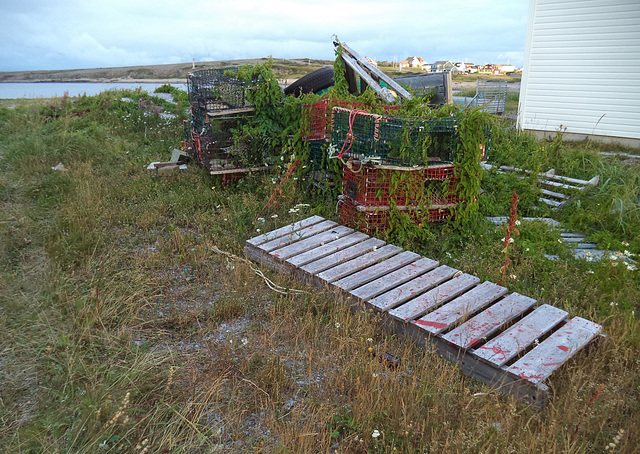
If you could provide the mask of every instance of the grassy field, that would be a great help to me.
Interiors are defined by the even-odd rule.
[[[607,337],[597,347],[575,357],[551,378],[552,398],[539,412],[469,378],[431,352],[381,330],[376,319],[347,310],[341,303],[307,287],[288,295],[271,290],[250,264],[241,259],[245,239],[313,214],[335,219],[335,204],[312,196],[307,182],[290,180],[257,225],[254,221],[280,179],[280,173],[248,178],[227,189],[198,166],[166,177],[144,170],[150,161],[167,160],[182,138],[183,111],[141,92],[107,92],[94,97],[2,102],[0,113],[0,451],[32,453],[186,453],[266,452],[548,453],[635,452],[640,442],[637,417],[640,411],[640,274],[631,260],[640,254],[639,160],[600,156],[598,150],[636,152],[592,143],[565,145],[558,141],[538,142],[505,124],[494,127],[491,161],[539,171],[554,167],[560,174],[587,179],[599,174],[602,182],[560,212],[538,207],[539,186],[534,179],[519,179],[512,175],[485,174],[480,208],[483,215],[507,215],[513,188],[520,194],[519,217],[552,215],[572,231],[583,232],[617,258],[599,262],[574,259],[557,232],[537,222],[523,222],[510,252],[508,288],[603,324]],[[437,223],[395,238],[404,246],[484,279],[499,280],[504,260],[501,240],[505,231],[482,222],[465,232]],[[401,366],[392,370],[370,353],[370,348],[400,357]],[[297,283],[263,269],[276,284],[288,289]],[[154,106],[176,111],[178,118],[163,120]],[[558,254],[562,260],[547,261],[545,253]],[[51,170],[60,162],[66,170]]]

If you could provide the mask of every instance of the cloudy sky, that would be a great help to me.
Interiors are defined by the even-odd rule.
[[[422,56],[426,61],[447,60],[466,61],[478,64],[489,62],[522,65],[526,33],[529,0],[316,0],[101,0],[0,0],[0,71],[87,68],[188,62],[260,57],[333,59],[332,35],[336,35],[361,54],[380,60],[401,60],[411,56]]]

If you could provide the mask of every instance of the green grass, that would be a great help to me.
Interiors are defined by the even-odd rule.
[[[351,312],[338,301],[307,287],[304,294],[287,296],[271,291],[244,261],[215,252],[219,249],[241,257],[245,239],[314,214],[335,218],[335,204],[313,198],[304,181],[290,181],[263,214],[264,224],[253,223],[279,180],[279,175],[254,176],[225,189],[203,169],[191,164],[186,172],[163,177],[144,170],[149,162],[167,159],[183,137],[181,118],[165,121],[153,113],[147,94],[110,92],[90,98],[14,101],[0,109],[0,451],[37,453],[248,452],[601,452],[624,429],[614,452],[633,452],[640,441],[636,427],[640,401],[640,277],[617,261],[589,262],[574,259],[554,231],[541,224],[523,222],[510,250],[509,288],[603,324],[607,337],[598,348],[578,355],[551,378],[552,398],[541,412],[525,406],[465,376],[434,353],[387,333],[374,316]],[[587,178],[600,174],[602,184],[580,195],[570,207],[556,213],[537,208],[538,182],[501,174],[486,173],[479,202],[482,215],[507,215],[513,187],[521,196],[519,216],[552,215],[570,230],[587,234],[605,248],[640,255],[639,181],[637,164],[596,154],[604,147],[590,142],[568,145],[556,141],[540,142],[505,125],[494,127],[491,162]],[[480,221],[470,232],[439,224],[424,226],[422,234],[397,238],[401,245],[485,279],[499,280],[504,259],[501,229]],[[369,347],[401,357],[401,367],[392,370],[369,353]],[[264,271],[283,287],[297,286],[288,277]],[[562,261],[548,262],[544,253],[560,254]],[[122,101],[121,97],[146,98],[144,103]],[[61,161],[68,171],[50,169]],[[290,212],[300,202],[311,206]],[[602,383],[602,393],[590,403]]]

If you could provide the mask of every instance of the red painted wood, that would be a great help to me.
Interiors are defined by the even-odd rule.
[[[548,377],[559,367],[563,364],[597,335],[602,329],[601,325],[579,317],[575,317],[506,370],[521,378],[534,383],[540,383]]]
[[[423,317],[413,322],[421,328],[433,334],[439,334],[461,320],[481,310],[507,293],[508,289],[491,282],[486,281],[457,298]]]
[[[539,307],[526,317],[492,340],[474,351],[475,355],[499,366],[501,366],[517,355],[529,346],[537,339],[543,336],[559,323],[567,317],[568,312],[546,304]]]
[[[520,315],[535,304],[537,300],[515,293],[513,293],[490,307],[460,326],[443,336],[444,339],[461,348],[468,348],[473,346],[485,338],[494,333],[506,323]]]

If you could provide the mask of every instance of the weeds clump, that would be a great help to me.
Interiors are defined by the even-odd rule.
[[[241,255],[245,239],[315,214],[335,218],[334,207],[323,198],[312,198],[301,173],[291,177],[256,223],[256,217],[277,186],[281,175],[251,176],[225,189],[202,168],[190,165],[188,171],[161,178],[144,170],[148,162],[164,158],[181,140],[181,118],[164,120],[152,106],[163,105],[146,93],[132,90],[0,109],[0,283],[0,447],[7,452],[335,452],[601,452],[632,452],[640,441],[634,419],[640,407],[639,274],[617,260],[591,261],[574,259],[554,229],[522,217],[549,213],[537,203],[539,189],[535,181],[494,173],[485,174],[477,214],[508,216],[514,188],[518,194],[519,232],[510,246],[505,286],[604,325],[607,336],[596,350],[578,355],[551,377],[552,400],[538,412],[470,379],[434,353],[382,330],[378,317],[352,312],[334,299],[314,291],[284,295],[268,288],[247,264],[216,251]],[[599,156],[595,144],[566,145],[558,141],[539,142],[498,124],[494,129],[491,161],[541,171],[554,167],[561,173],[582,178],[600,175],[602,182],[553,215],[566,226],[631,259],[640,253],[637,201],[638,177],[635,165]],[[469,229],[437,224],[396,232],[400,245],[485,279],[500,280],[506,227],[495,227],[478,216]],[[282,175],[290,162],[292,139],[283,137]],[[390,353],[401,361],[392,369],[369,351]],[[265,273],[277,284],[287,289],[296,284],[287,277]],[[557,254],[561,260],[549,261],[544,254]],[[61,161],[67,172],[51,170]]]

